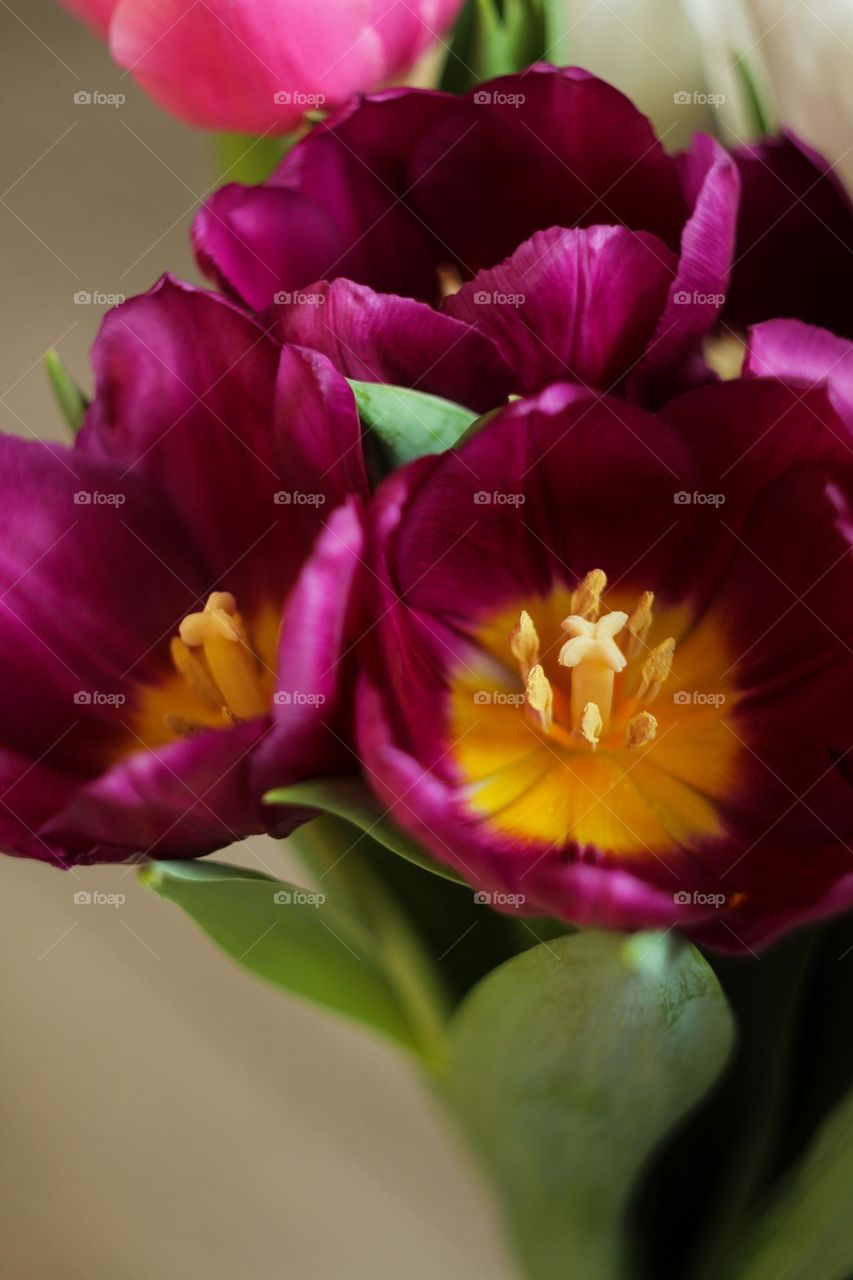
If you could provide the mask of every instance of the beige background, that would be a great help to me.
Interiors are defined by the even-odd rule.
[[[87,869],[77,879],[42,866],[2,858],[0,901],[0,1105],[1,1109],[0,1274],[6,1280],[286,1280],[513,1280],[490,1204],[469,1160],[406,1064],[383,1045],[254,981],[230,963],[172,907],[139,888],[127,869]],[[195,278],[186,240],[191,211],[213,180],[207,140],[162,115],[111,63],[99,43],[49,0],[0,0],[2,157],[0,220],[3,263],[0,423],[4,429],[56,439],[63,433],[41,370],[44,350],[56,345],[77,377],[89,386],[87,352],[104,308],[74,303],[76,291],[129,294],[146,289],[165,268]],[[121,908],[73,904],[79,885],[127,896]],[[74,105],[79,90],[127,94],[123,108]],[[271,844],[258,850],[267,865],[284,870],[284,854]],[[245,847],[234,858],[254,860]]]

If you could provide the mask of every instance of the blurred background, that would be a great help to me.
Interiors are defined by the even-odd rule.
[[[77,876],[6,857],[0,866],[0,956],[2,1163],[0,1205],[0,1274],[6,1280],[334,1280],[436,1280],[513,1280],[494,1214],[475,1169],[406,1061],[367,1035],[263,986],[238,969],[174,908],[138,886],[128,868],[91,868]],[[89,347],[111,296],[145,291],[165,269],[197,281],[187,241],[192,212],[215,181],[211,142],[160,112],[111,62],[105,47],[50,0],[0,0],[3,157],[0,203],[3,341],[0,345],[0,427],[27,436],[61,439],[65,433],[43,375],[43,353],[55,346],[80,383],[90,389]],[[287,874],[286,851],[261,841],[229,851],[226,859]],[[118,906],[74,904],[80,886],[127,899]],[[79,94],[126,95],[121,106],[74,102]]]

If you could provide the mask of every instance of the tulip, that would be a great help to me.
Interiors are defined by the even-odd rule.
[[[584,71],[541,66],[484,84],[463,96],[392,90],[341,113],[303,140],[264,186],[225,186],[208,200],[193,228],[201,268],[255,311],[277,306],[281,336],[323,351],[349,376],[404,382],[482,410],[566,376],[638,398],[660,398],[695,377],[700,341],[719,319],[728,285],[738,205],[738,177],[733,160],[710,138],[698,134],[689,152],[677,159],[665,153],[647,121],[621,93]],[[299,301],[319,294],[328,302],[321,308]]]
[[[293,0],[208,0],[202,4],[186,0],[63,0],[67,7],[91,23],[109,42],[112,54],[160,104],[179,117],[200,127],[258,133],[291,131],[308,111],[342,104],[356,92],[368,90],[405,74],[420,55],[448,29],[462,0],[402,0],[314,4]]]
[[[80,862],[197,856],[253,833],[288,834],[306,813],[263,806],[262,795],[276,783],[351,768],[346,739],[348,684],[340,656],[349,647],[350,593],[362,535],[357,502],[365,491],[358,420],[351,392],[321,356],[279,348],[249,317],[213,295],[167,280],[108,314],[93,352],[97,393],[73,449],[0,436],[0,500],[4,550],[0,567],[0,788],[0,846],[8,852],[65,866]]]
[[[749,952],[794,926],[851,908],[853,653],[853,478],[849,429],[832,407],[851,383],[848,367],[829,393],[811,382],[839,360],[831,334],[812,341],[799,360],[789,358],[803,334],[770,326],[758,338],[757,368],[787,369],[786,380],[754,376],[695,389],[654,414],[564,383],[502,409],[455,452],[415,461],[383,481],[370,514],[368,542],[377,624],[366,641],[357,715],[360,750],[372,786],[399,825],[503,909],[622,929],[676,927],[719,950]]]

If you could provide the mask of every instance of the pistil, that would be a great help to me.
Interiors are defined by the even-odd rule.
[[[561,665],[572,668],[571,713],[573,727],[579,732],[587,703],[595,703],[601,719],[603,734],[608,731],[611,716],[615,673],[622,671],[627,664],[627,659],[615,642],[615,637],[628,621],[628,615],[616,610],[605,615],[595,622],[573,614],[563,621],[562,627],[572,637],[563,645],[558,658]]]

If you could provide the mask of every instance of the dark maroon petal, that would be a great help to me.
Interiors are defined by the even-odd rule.
[[[206,854],[266,828],[251,778],[252,754],[270,728],[266,718],[243,723],[225,731],[212,730],[154,751],[140,751],[80,788],[63,810],[55,814],[41,831],[44,839],[61,845],[69,862],[123,861],[140,858],[183,858]]]
[[[87,456],[104,456],[155,488],[191,529],[193,540],[208,567],[208,591],[219,585],[234,590],[244,610],[261,599],[281,599],[321,526],[326,512],[365,484],[355,403],[343,379],[321,358],[281,350],[273,338],[242,311],[214,295],[165,278],[151,293],[132,299],[108,314],[93,351],[97,394],[78,440],[78,451]]]
[[[749,331],[743,373],[747,377],[773,377],[811,387],[825,382],[834,408],[849,429],[853,430],[853,344],[822,329],[794,320],[775,320],[756,326]]]
[[[357,763],[351,747],[351,702],[355,673],[355,644],[365,624],[361,615],[361,602],[353,593],[354,582],[361,565],[364,538],[361,514],[353,502],[333,513],[306,563],[288,600],[282,624],[271,730],[255,761],[256,788],[260,794],[291,781],[353,770]]]
[[[504,402],[513,387],[512,379],[491,339],[415,300],[378,293],[347,280],[337,280],[284,294],[276,313],[278,330],[282,340],[323,352],[347,378],[409,387],[446,398],[481,413]]]
[[[665,381],[670,371],[694,352],[698,342],[717,322],[725,301],[734,249],[740,183],[737,167],[721,146],[708,136],[698,134],[690,150],[679,158],[683,187],[691,212],[682,234],[677,273],[643,367],[638,371],[634,390]]]
[[[441,259],[430,231],[404,202],[413,184],[406,158],[416,139],[442,114],[451,98],[435,92],[392,90],[347,107],[314,130],[291,152],[266,186],[251,188],[229,185],[214,194],[199,211],[193,230],[194,244],[202,269],[258,310],[272,304],[276,291],[299,289],[323,278],[346,277],[386,292],[433,298],[437,289],[436,262]]]
[[[531,394],[552,382],[569,378],[607,390],[615,387],[642,357],[663,310],[675,272],[676,257],[656,236],[615,226],[598,226],[580,230],[551,229],[536,233],[499,266],[481,272],[445,301],[445,311],[492,337],[517,378],[513,390]]]
[[[676,250],[688,209],[680,188],[675,162],[660,147],[649,123],[618,90],[580,70],[536,66],[522,74],[491,81],[455,102],[412,148],[412,191],[409,198],[466,277],[503,260],[535,232],[554,226],[570,227],[614,223],[651,232]]]
[[[734,156],[740,172],[742,193],[734,267],[725,314],[726,321],[743,327],[777,317],[802,319],[853,338],[853,208],[838,178],[823,158],[790,135],[740,149]]]

